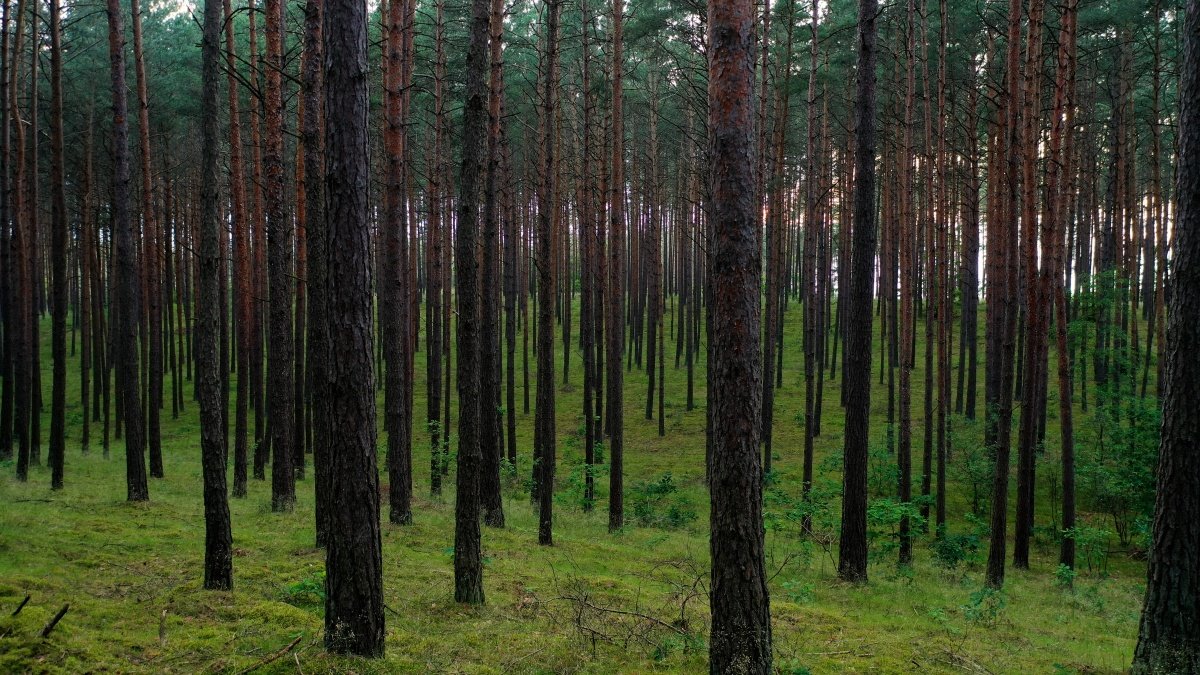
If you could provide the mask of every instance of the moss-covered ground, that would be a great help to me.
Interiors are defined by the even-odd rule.
[[[123,443],[115,439],[106,458],[96,437],[88,454],[81,452],[77,360],[72,359],[69,378],[66,489],[51,492],[48,468],[33,467],[27,484],[17,483],[10,461],[0,466],[0,672],[292,673],[351,672],[700,672],[706,670],[708,505],[704,481],[704,354],[696,367],[696,408],[686,411],[686,370],[674,367],[674,340],[668,339],[665,438],[644,415],[647,376],[636,369],[626,375],[626,470],[628,526],[616,535],[607,531],[607,475],[600,471],[594,511],[581,508],[581,355],[573,347],[568,382],[558,390],[559,468],[554,547],[537,546],[537,523],[524,488],[532,442],[533,416],[523,412],[518,362],[518,464],[505,478],[507,528],[484,530],[486,606],[458,606],[452,599],[453,493],[429,497],[427,435],[416,433],[414,525],[383,527],[387,657],[372,661],[333,657],[322,651],[322,552],[314,548],[312,474],[300,483],[294,513],[271,513],[269,482],[251,480],[247,498],[231,499],[236,590],[226,593],[201,590],[203,527],[197,409],[191,398],[177,420],[164,410],[165,479],[151,479],[149,503],[125,503]],[[1081,571],[1069,589],[1056,574],[1056,544],[1038,538],[1031,571],[1010,570],[1003,595],[983,593],[981,562],[987,541],[971,553],[970,491],[963,477],[979,429],[954,415],[955,447],[948,497],[950,533],[961,536],[962,561],[952,568],[935,554],[932,534],[920,538],[913,568],[898,570],[886,521],[873,529],[871,579],[864,587],[841,584],[835,577],[837,488],[842,431],[839,376],[825,382],[823,427],[816,448],[823,504],[814,517],[818,536],[803,538],[797,525],[803,432],[796,414],[804,409],[800,312],[795,305],[787,315],[783,384],[776,399],[774,471],[767,497],[767,549],[777,670],[788,673],[990,672],[995,673],[1120,672],[1133,652],[1145,567],[1119,553]],[[884,447],[887,389],[879,384],[875,355],[872,443]],[[914,396],[914,466],[920,471],[922,375],[919,357]],[[424,355],[418,353],[415,411],[425,410]],[[38,636],[49,618],[68,602],[71,609],[46,640]],[[1052,522],[1050,488],[1042,486],[1038,524]],[[46,390],[43,429],[48,429],[50,356],[43,347]],[[1047,443],[1057,448],[1057,416],[1049,415]],[[877,453],[872,470],[886,479],[889,459]],[[562,382],[562,342],[557,345],[556,381]],[[32,598],[18,616],[9,616],[27,594]]]

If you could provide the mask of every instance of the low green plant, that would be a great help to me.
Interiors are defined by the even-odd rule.
[[[908,518],[910,536],[916,537],[923,527],[925,522],[919,507],[911,502],[901,502],[892,498],[874,499],[867,508],[868,544],[874,553],[881,554],[892,552],[899,547],[901,521]]]
[[[986,523],[972,514],[968,513],[966,519],[971,528],[964,532],[955,532],[943,531],[934,541],[932,545],[932,552],[935,563],[945,569],[953,571],[963,565],[970,565],[979,562],[983,542],[986,537],[988,529]]]
[[[1077,572],[1072,568],[1064,564],[1059,564],[1055,571],[1055,585],[1060,588],[1067,589],[1073,588],[1074,582],[1077,576]]]
[[[994,588],[990,586],[985,586],[977,591],[973,592],[968,601],[962,608],[964,617],[973,624],[989,626],[995,625],[1007,604],[1006,596],[1003,590]]]
[[[312,571],[304,578],[285,587],[283,593],[283,601],[296,607],[309,608],[323,606],[326,598],[325,583],[325,569],[318,569]]]
[[[809,582],[802,582],[798,580],[789,580],[782,583],[783,588],[786,596],[790,601],[799,604],[809,604],[813,602],[815,598],[814,592],[815,588],[813,583]]]
[[[661,527],[671,529],[683,527],[696,520],[698,516],[695,508],[690,499],[678,493],[678,488],[670,472],[665,472],[657,480],[636,482],[629,490],[630,510],[634,520],[638,525],[650,527]]]

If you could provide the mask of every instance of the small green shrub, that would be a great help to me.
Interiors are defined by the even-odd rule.
[[[1070,567],[1064,564],[1059,564],[1055,572],[1055,585],[1060,588],[1067,589],[1071,589],[1077,576],[1077,572]]]
[[[654,481],[640,481],[634,484],[629,492],[631,511],[634,520],[638,525],[650,527],[680,528],[697,519],[697,513],[691,501],[678,493],[678,488],[670,472],[666,472]]]
[[[972,623],[989,626],[995,625],[1006,606],[1006,597],[1003,591],[987,586],[971,594],[968,603],[962,606],[963,616]]]
[[[799,604],[811,604],[815,599],[814,591],[815,587],[813,583],[809,582],[802,582],[798,580],[790,580],[782,583],[782,586],[788,599],[792,602]]]
[[[326,598],[325,583],[325,569],[313,570],[306,578],[284,587],[283,596],[283,601],[296,607],[309,608],[323,606]]]

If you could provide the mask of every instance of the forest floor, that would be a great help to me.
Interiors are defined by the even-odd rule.
[[[517,364],[518,464],[505,474],[507,528],[484,530],[486,606],[458,606],[452,599],[453,493],[430,499],[428,436],[416,433],[414,525],[388,526],[384,504],[383,546],[387,657],[373,661],[328,656],[322,649],[323,555],[314,546],[312,476],[299,482],[294,513],[271,513],[269,482],[250,480],[248,498],[231,500],[235,590],[226,594],[202,591],[203,520],[197,407],[190,397],[178,420],[164,411],[165,479],[151,479],[149,503],[125,502],[123,444],[117,439],[105,458],[95,425],[91,453],[81,454],[77,366],[69,368],[66,489],[52,493],[47,467],[32,467],[28,484],[17,483],[11,462],[0,466],[0,672],[295,673],[350,672],[701,672],[706,670],[708,539],[704,461],[703,352],[696,370],[695,409],[686,411],[686,369],[674,367],[673,340],[668,339],[665,438],[644,415],[647,376],[636,369],[626,375],[626,529],[607,533],[607,473],[597,475],[595,510],[582,510],[581,357],[572,348],[569,382],[558,393],[559,462],[553,548],[537,546],[537,523],[526,490],[534,416],[522,412],[521,367]],[[1038,537],[1030,571],[1010,570],[1003,593],[982,590],[986,537],[969,518],[971,461],[978,461],[976,426],[955,415],[956,443],[948,495],[950,546],[934,547],[932,534],[921,536],[912,568],[898,568],[886,502],[873,512],[871,582],[859,587],[836,581],[836,530],[842,432],[839,377],[825,383],[823,428],[816,445],[819,474],[813,538],[799,535],[803,392],[799,310],[787,313],[783,385],[775,399],[775,466],[766,495],[767,558],[777,672],[1083,673],[1122,672],[1132,655],[1144,583],[1144,565],[1118,553],[1096,553],[1069,588],[1057,574],[1057,544]],[[913,399],[915,493],[920,489],[923,378],[919,357]],[[884,447],[887,392],[874,376],[872,444]],[[889,457],[877,450],[872,456],[872,487],[877,496],[887,495]],[[425,411],[424,354],[418,354],[415,411]],[[46,640],[38,637],[48,620],[68,602],[71,608]],[[1053,507],[1042,489],[1038,523],[1051,523]],[[1047,444],[1057,446],[1057,422],[1050,414]],[[44,384],[49,382],[50,353],[43,350]],[[558,343],[556,380],[562,381],[562,344]],[[17,616],[9,616],[27,594],[32,599]],[[49,390],[42,430],[48,431]],[[1100,515],[1083,517],[1103,526]]]

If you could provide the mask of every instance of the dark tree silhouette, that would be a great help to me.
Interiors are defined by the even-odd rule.
[[[755,195],[754,84],[754,3],[750,0],[709,0],[709,146],[712,229],[712,382],[709,397],[713,413],[713,444],[710,482],[711,580],[712,623],[710,637],[710,673],[770,673],[772,656],[769,602],[764,565],[764,534],[762,524],[762,467],[758,457],[762,419],[762,366],[759,285],[762,264]]]
[[[52,489],[63,488],[65,449],[66,372],[66,323],[68,296],[67,291],[67,220],[65,194],[62,65],[63,59],[61,9],[60,0],[50,0],[51,64],[51,187],[52,191],[51,248],[53,289],[51,306],[52,316],[52,401],[49,452],[49,459],[52,471]]]
[[[1200,474],[1200,421],[1195,406],[1200,397],[1200,363],[1194,351],[1200,340],[1200,118],[1200,1],[1188,0],[1182,34],[1182,68],[1179,93],[1180,106],[1175,245],[1167,318],[1165,382],[1153,530],[1147,577],[1147,587],[1132,671],[1139,674],[1200,672],[1200,490],[1196,489]]]
[[[124,21],[120,0],[107,0],[109,56],[113,105],[113,186],[112,219],[115,271],[115,293],[117,297],[117,320],[113,348],[124,411],[126,453],[127,497],[128,501],[144,501],[149,499],[144,452],[144,434],[139,376],[138,334],[139,296],[134,225],[130,216],[130,161],[128,145],[128,105],[126,97],[126,72],[124,50]]]
[[[220,27],[223,10],[221,0],[205,0],[203,10],[202,65],[202,147],[201,218],[199,226],[200,252],[195,331],[196,372],[201,413],[201,456],[203,471],[203,494],[206,533],[205,544],[204,588],[227,591],[232,588],[232,538],[226,486],[226,457],[225,408],[223,402],[218,344],[220,307],[220,181],[218,171],[219,145]]]
[[[329,651],[380,657],[384,651],[384,613],[382,587],[382,562],[376,446],[376,409],[372,361],[370,235],[368,204],[369,157],[368,124],[367,16],[365,3],[348,0],[334,0],[324,5],[325,150],[326,227],[327,231],[325,325],[313,328],[327,332],[324,375],[313,391],[328,412],[314,419],[328,421],[325,435],[329,469],[328,518],[326,565],[325,645]]]
[[[554,366],[554,300],[553,227],[555,220],[557,180],[557,154],[554,140],[558,82],[558,36],[561,5],[559,0],[547,0],[546,58],[543,77],[542,158],[542,183],[539,195],[539,212],[536,265],[538,273],[537,294],[537,395],[535,427],[535,452],[539,521],[539,545],[553,545],[553,491],[556,460]]]
[[[871,331],[873,264],[876,245],[875,172],[875,80],[877,0],[859,0],[857,76],[855,110],[855,163],[853,246],[850,273],[850,295],[844,315],[847,321],[845,347],[846,376],[843,385],[846,397],[843,492],[838,576],[846,581],[865,582],[867,578],[867,539],[866,526],[868,437],[870,402]]]
[[[456,279],[458,310],[457,324],[459,405],[455,544],[454,549],[455,601],[468,604],[484,604],[480,534],[480,474],[482,461],[480,449],[480,333],[480,290],[476,247],[478,238],[478,183],[486,136],[487,70],[490,8],[488,0],[472,0],[470,20],[470,40],[466,55],[466,99],[463,116],[462,152],[457,219],[458,231],[455,249],[457,266]]]

